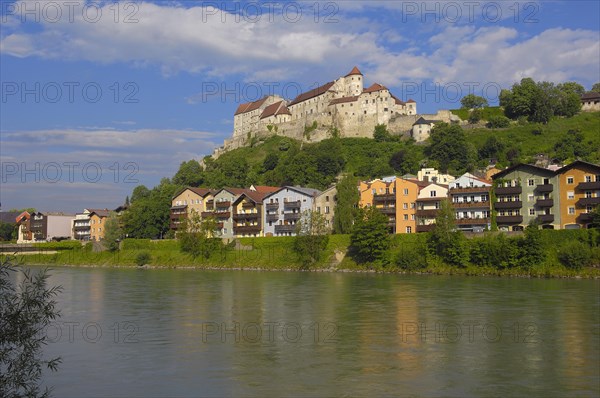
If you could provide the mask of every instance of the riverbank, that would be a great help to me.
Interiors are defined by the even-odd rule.
[[[121,246],[121,250],[114,252],[94,252],[91,245],[82,246],[75,242],[64,242],[39,245],[39,251],[34,254],[16,254],[16,263],[26,265],[138,268],[147,269],[191,269],[224,270],[335,272],[418,274],[479,276],[554,278],[600,278],[600,266],[566,266],[559,261],[559,254],[568,249],[574,243],[589,242],[589,250],[592,260],[591,264],[598,264],[600,249],[595,241],[597,231],[543,231],[544,260],[530,267],[510,266],[494,266],[470,263],[463,267],[449,266],[443,260],[425,253],[426,234],[399,235],[393,236],[387,255],[387,261],[382,263],[357,263],[350,253],[350,237],[346,235],[332,235],[320,262],[309,266],[301,262],[293,249],[294,237],[240,238],[235,245],[231,245],[208,256],[193,257],[180,251],[177,240],[164,240],[158,241],[126,239]],[[469,240],[470,250],[484,242],[504,242],[507,238],[500,234],[490,234]],[[147,258],[142,268],[138,265],[141,254]],[[501,245],[501,250],[508,249]]]

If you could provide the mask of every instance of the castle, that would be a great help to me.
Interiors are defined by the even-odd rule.
[[[310,142],[316,142],[336,135],[340,137],[372,137],[376,124],[386,124],[391,133],[411,135],[418,141],[426,139],[428,134],[413,134],[413,127],[418,120],[424,116],[432,120],[449,122],[451,118],[450,111],[440,111],[433,115],[417,115],[417,103],[410,98],[405,102],[396,97],[383,85],[376,83],[364,89],[364,75],[355,67],[346,75],[299,95],[289,102],[277,95],[268,95],[256,101],[240,104],[234,115],[234,128],[232,137],[224,142],[223,146],[215,150],[213,157],[230,150],[248,145],[254,137],[264,137],[275,134]]]

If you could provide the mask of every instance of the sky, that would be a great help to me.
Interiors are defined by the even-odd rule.
[[[250,1],[234,2],[212,1],[96,1],[68,0],[19,2],[0,0],[0,204],[2,210],[31,207],[44,211],[81,212],[83,208],[116,208],[139,183],[152,188],[164,177],[172,177],[181,162],[206,156],[232,134],[234,112],[240,102],[252,101],[273,93],[288,99],[348,73],[356,65],[365,76],[365,84],[381,83],[403,100],[415,99],[419,114],[460,107],[460,98],[472,92],[497,105],[498,92],[525,77],[554,82],[577,81],[587,89],[600,80],[600,1],[317,1],[302,2]]]

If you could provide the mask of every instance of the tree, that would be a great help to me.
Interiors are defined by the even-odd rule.
[[[424,149],[430,160],[438,161],[441,171],[455,173],[460,175],[473,168],[475,158],[474,147],[472,151],[467,143],[466,136],[463,129],[457,125],[450,125],[446,123],[438,123],[432,130],[430,136],[430,144]]]
[[[351,249],[356,258],[360,262],[372,262],[387,263],[386,254],[389,247],[390,239],[387,224],[389,219],[373,206],[366,208],[362,208],[358,210],[358,215],[351,233]]]
[[[111,212],[105,223],[104,227],[105,231],[103,241],[107,249],[112,252],[119,250],[119,243],[123,235],[119,220],[115,212]]]
[[[482,116],[482,111],[479,109],[475,109],[469,113],[469,117],[468,120],[469,124],[476,124],[481,120]]]
[[[488,106],[488,101],[484,98],[471,93],[467,95],[461,99],[461,107],[465,109],[474,109],[486,107]]]
[[[394,153],[391,157],[388,163],[395,171],[401,175],[408,173],[415,173],[419,168],[419,164],[420,158],[418,152],[413,149],[415,149],[413,144],[410,144],[405,147]]]
[[[555,157],[562,161],[570,159],[573,160],[577,158],[584,158],[588,156],[593,149],[593,145],[590,145],[584,141],[584,136],[582,132],[578,130],[570,130],[560,138],[554,145]]]
[[[42,349],[49,341],[46,331],[51,322],[59,316],[59,312],[56,308],[55,296],[62,290],[60,286],[48,288],[48,275],[47,270],[35,273],[28,270],[18,270],[12,263],[12,259],[7,256],[0,259],[0,397],[35,397],[39,396],[46,397],[50,395],[50,391],[47,387],[42,391],[40,384],[44,369],[56,371],[61,361],[60,357],[49,359],[44,359]],[[23,276],[18,278],[10,278],[10,272],[18,272]],[[13,281],[21,278],[19,286]]]
[[[455,217],[454,210],[448,200],[443,200],[441,204],[435,223],[435,226],[428,237],[428,247],[433,254],[438,256],[445,262],[451,265],[462,267],[466,265],[468,260],[468,252],[466,248],[464,235],[455,229]]]
[[[499,140],[496,136],[490,136],[479,150],[479,158],[484,159],[497,158],[499,155],[506,148],[503,142]]]
[[[145,186],[143,185],[139,185],[134,188],[132,192],[131,198],[131,202],[132,204],[136,202],[137,200],[142,199],[149,198],[150,194],[150,190]]]
[[[17,225],[14,223],[10,223],[0,222],[0,241],[7,241],[14,240],[17,236]]]
[[[347,175],[340,180],[336,187],[337,192],[336,197],[336,204],[333,222],[334,233],[339,234],[346,234],[350,233],[356,217],[359,198],[359,193],[357,187],[358,179],[351,175]]]
[[[378,142],[392,141],[392,137],[388,130],[386,125],[384,124],[377,124],[374,129],[373,135],[373,139]]]
[[[591,92],[592,91],[593,92],[600,93],[600,82],[596,83],[592,86]]]
[[[155,239],[164,237],[170,229],[170,211],[172,196],[181,187],[174,184],[167,178],[163,178],[158,185],[150,191],[144,186],[139,186],[134,189],[131,200],[131,205],[128,210],[123,216],[124,232],[128,237],[135,238],[151,238]]]
[[[504,128],[509,127],[510,123],[510,121],[507,117],[500,115],[496,116],[490,116],[486,125],[487,128]]]
[[[526,268],[530,268],[538,264],[543,262],[546,256],[543,246],[541,232],[537,224],[533,223],[525,228],[524,236],[520,246],[520,265]]]
[[[172,181],[175,185],[197,187],[201,185],[204,181],[203,169],[199,162],[195,160],[189,160],[189,161],[181,163],[179,168],[175,175],[173,176]]]
[[[279,160],[279,156],[275,153],[268,153],[263,162],[263,170],[266,171],[274,170],[278,164]]]
[[[298,223],[296,233],[294,240],[293,249],[298,255],[303,264],[302,267],[307,268],[320,260],[327,246],[329,240],[328,231],[325,218],[321,213],[307,209],[302,215]]]
[[[218,235],[218,224],[215,218],[211,217],[205,218],[201,218],[199,214],[193,209],[189,216],[181,222],[179,231],[176,233],[180,244],[180,250],[195,257],[201,256],[206,259],[223,247],[221,238]]]

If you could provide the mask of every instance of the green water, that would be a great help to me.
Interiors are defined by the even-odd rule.
[[[59,372],[46,376],[46,384],[55,386],[55,397],[106,396],[414,396],[500,397],[599,396],[600,388],[599,280],[545,280],[360,274],[177,270],[139,270],[84,268],[54,268],[50,282],[64,286],[59,302],[63,317],[46,331],[52,342],[46,347],[47,354],[63,356]]]

